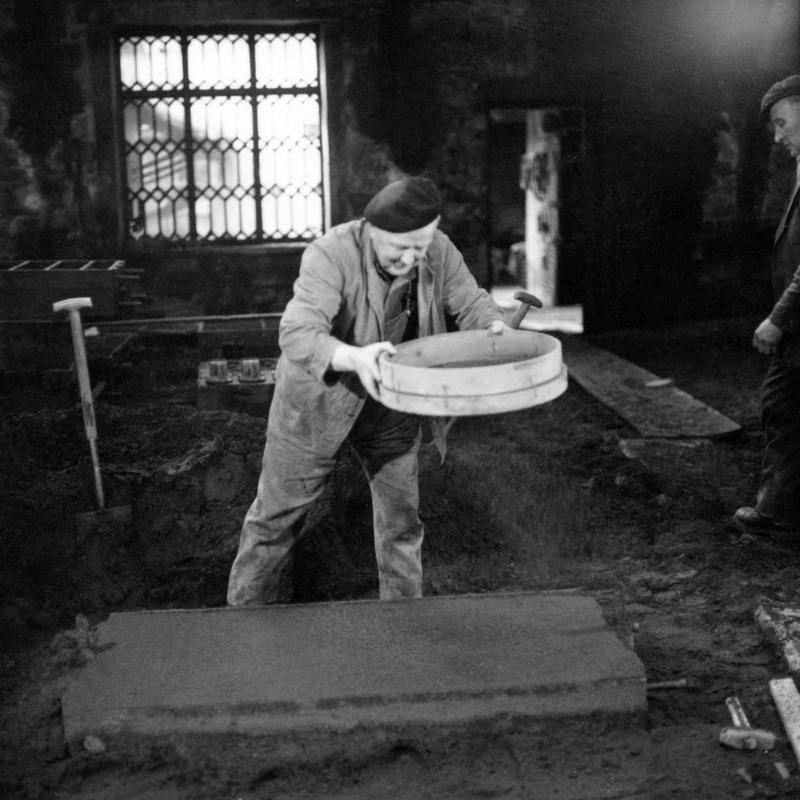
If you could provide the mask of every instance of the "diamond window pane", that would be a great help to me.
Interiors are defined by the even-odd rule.
[[[190,234],[190,220],[189,205],[185,197],[181,197],[176,200],[174,208],[175,214],[175,233],[177,238],[184,239]]]
[[[129,193],[138,194],[142,188],[141,169],[141,165],[140,156],[134,152],[129,152],[126,157],[126,170],[128,182],[128,187]],[[134,212],[133,217],[138,215]]]
[[[256,38],[255,50],[256,66],[256,79],[259,86],[274,88],[316,87],[318,83],[318,60],[316,38],[313,34],[305,33],[290,34],[286,33],[276,34],[270,33]]]
[[[289,235],[293,232],[291,209],[291,200],[285,195],[281,195],[277,200],[277,227],[279,232],[285,235]]]
[[[153,102],[153,114],[154,138],[159,141],[170,141],[174,143],[179,143],[183,141],[185,128],[185,113],[182,102],[173,100],[161,100]]]
[[[149,200],[143,204],[143,212],[145,234],[154,238],[160,236],[159,221],[159,212],[158,203],[153,200]]]
[[[247,39],[240,35],[203,35],[190,38],[187,50],[189,83],[192,88],[206,89],[239,88],[247,85],[250,80],[250,53]]]
[[[168,200],[162,200],[159,205],[159,228],[162,236],[169,238],[174,234],[174,210],[173,203]]]
[[[221,197],[214,197],[211,201],[210,205],[211,217],[211,231],[216,237],[220,237],[226,232],[225,217],[225,204]]]
[[[139,143],[149,144],[155,138],[154,109],[150,104],[137,102],[126,105],[123,112],[125,142],[129,145],[135,145]]]
[[[143,37],[123,40],[120,46],[120,75],[122,86],[131,89],[175,89],[182,84],[183,71],[180,44],[174,37]]]
[[[257,228],[256,201],[254,197],[245,197],[242,202],[242,230],[248,237],[252,237]]]
[[[253,135],[252,107],[249,101],[243,98],[211,97],[204,97],[192,101],[191,110],[192,134],[195,141],[205,141],[216,142],[223,140],[231,146],[238,148],[252,141]]]
[[[195,204],[196,218],[196,226],[197,232],[200,237],[205,238],[209,235],[211,228],[211,214],[210,201],[205,197],[202,196],[197,199]]]
[[[292,139],[296,141],[309,138],[310,133],[314,139],[318,139],[319,117],[319,107],[317,98],[306,95],[270,95],[259,100],[258,113],[258,124],[262,139]]]

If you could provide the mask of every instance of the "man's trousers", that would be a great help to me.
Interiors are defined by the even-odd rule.
[[[280,430],[280,425],[269,425],[256,497],[245,516],[241,532],[238,552],[231,569],[226,600],[233,606],[260,605],[277,601],[279,579],[289,560],[307,512],[322,493],[335,465],[337,453],[320,452],[312,443],[298,439],[291,431]],[[416,417],[391,410],[368,398],[347,437],[368,479],[372,500],[375,550],[381,599],[421,596],[422,575],[421,552],[424,529],[419,517],[418,456],[421,434],[419,421]]]
[[[790,367],[781,357],[773,357],[761,388],[761,415],[764,434],[764,451],[761,476],[756,503],[757,510],[771,517],[775,522],[800,529],[800,367]]]

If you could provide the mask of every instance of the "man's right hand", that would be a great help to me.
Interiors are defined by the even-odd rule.
[[[758,326],[754,333],[752,341],[753,347],[761,353],[769,355],[777,353],[778,347],[784,335],[784,330],[774,325],[768,317]]]
[[[375,400],[380,400],[380,372],[378,360],[382,353],[396,354],[396,349],[389,341],[375,343],[361,347],[344,344],[340,345],[334,352],[331,359],[331,368],[337,371],[351,371],[356,373],[367,392]]]

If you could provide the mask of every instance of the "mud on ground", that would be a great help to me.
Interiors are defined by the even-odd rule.
[[[552,798],[763,798],[800,796],[797,762],[785,741],[770,753],[725,750],[715,741],[719,727],[729,723],[724,697],[738,694],[754,723],[781,732],[781,724],[768,693],[768,679],[786,675],[786,665],[752,620],[759,597],[800,603],[800,547],[743,538],[727,525],[732,510],[753,498],[760,458],[757,389],[766,364],[748,345],[756,319],[737,319],[597,336],[593,340],[665,378],[742,424],[741,432],[722,440],[642,442],[623,421],[574,384],[552,404],[510,414],[458,420],[451,431],[446,463],[428,446],[421,461],[422,513],[428,532],[424,552],[426,594],[542,589],[585,592],[597,598],[608,622],[643,661],[650,682],[686,680],[686,687],[650,691],[643,719],[568,721],[550,726],[512,719],[448,734],[429,730],[400,741],[383,740],[333,762],[284,765],[254,763],[245,769],[159,749],[123,763],[96,743],[80,754],[65,750],[60,725],[59,696],[71,672],[91,655],[83,645],[86,628],[114,610],[221,606],[242,518],[255,489],[264,437],[264,419],[243,414],[196,410],[197,350],[187,340],[137,340],[99,398],[97,416],[108,506],[131,506],[134,526],[106,526],[79,537],[74,515],[94,509],[91,468],[78,407],[67,395],[4,402],[0,425],[5,457],[0,464],[0,693],[0,796],[12,798],[356,798]],[[294,602],[376,597],[369,496],[352,458],[344,452],[328,491],[309,518],[293,566]],[[773,762],[783,761],[792,774],[782,779]]]

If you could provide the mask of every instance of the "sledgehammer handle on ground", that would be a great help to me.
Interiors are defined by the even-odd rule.
[[[54,312],[67,311],[69,316],[84,425],[91,452],[97,501],[100,510],[105,509],[105,501],[100,470],[97,448],[97,432],[90,379],[82,324],[79,309],[92,307],[92,300],[88,297],[64,299],[53,304]]]
[[[734,726],[721,729],[719,736],[720,743],[726,746],[739,749],[752,750],[758,749],[769,750],[773,748],[777,741],[777,736],[772,732],[767,730],[752,728],[750,722],[738,697],[734,696],[728,696],[725,701]]]
[[[521,323],[531,306],[538,308],[544,307],[542,301],[530,293],[521,290],[514,293],[514,299],[519,300],[520,304],[509,323],[510,328],[518,329]]]

